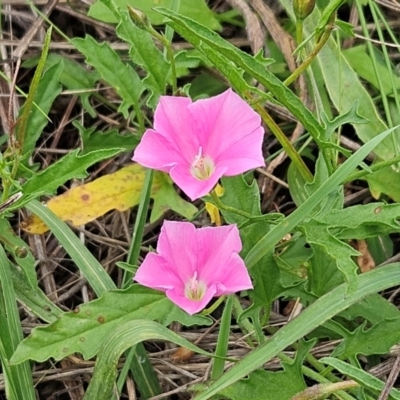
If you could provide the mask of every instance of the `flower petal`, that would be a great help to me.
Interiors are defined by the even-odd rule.
[[[154,115],[154,129],[166,138],[169,142],[174,144],[176,151],[180,152],[181,156],[190,164],[198,152],[200,144],[198,136],[193,121],[192,116],[188,109],[191,103],[191,99],[185,97],[169,96],[161,96]]]
[[[173,266],[175,274],[179,277],[182,283],[182,294],[183,292],[184,284],[192,277],[196,269],[197,261],[197,246],[195,233],[196,229],[194,225],[188,222],[170,221],[165,221],[160,232],[157,248],[157,252],[162,255],[169,265]]]
[[[174,144],[169,142],[165,137],[158,132],[148,128],[144,134],[139,144],[136,148],[133,155],[132,160],[146,167],[168,172],[178,163],[186,163],[186,161]]]
[[[169,299],[189,314],[192,315],[204,309],[213,297],[215,296],[217,289],[215,285],[211,285],[207,290],[204,296],[201,300],[197,301],[191,300],[187,298],[181,293],[179,289],[172,289],[167,291],[166,294]]]
[[[242,156],[245,158],[251,158],[254,153],[254,148],[258,149],[259,154],[261,154],[261,149],[258,132],[261,125],[261,118],[244,100],[230,89],[219,95],[208,99],[196,101],[188,106],[190,112],[196,122],[198,131],[201,132],[201,145],[203,146],[204,154],[216,159],[236,143],[248,135],[255,135],[254,143],[249,147],[242,147]]]
[[[165,291],[172,288],[176,288],[178,290],[184,290],[184,285],[182,281],[168,262],[161,255],[153,253],[149,253],[145,258],[141,265],[138,269],[134,278],[139,283],[145,286],[158,290]]]
[[[228,168],[224,175],[229,176],[237,175],[255,168],[265,166],[264,158],[261,152],[264,133],[263,127],[258,127],[256,131],[252,132],[231,145],[226,151],[220,154],[216,160],[216,165]],[[246,148],[246,152],[242,150]]]
[[[243,261],[238,254],[232,254],[225,266],[219,269],[219,277],[214,278],[219,280],[216,284],[217,288],[217,292],[214,296],[220,296],[234,293],[243,290],[252,289],[253,287],[248,271]]]
[[[209,178],[204,180],[200,180],[193,176],[189,168],[182,167],[182,165],[175,165],[170,171],[170,175],[172,179],[183,191],[189,198],[193,201],[209,193],[217,183],[219,179],[223,176],[227,169],[227,168],[223,166],[219,167],[217,166],[215,170]]]

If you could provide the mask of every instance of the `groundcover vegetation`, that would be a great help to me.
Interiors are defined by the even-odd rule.
[[[400,180],[399,5],[385,1],[243,0],[210,1],[198,0],[97,0],[93,2],[26,2],[5,0],[2,4],[1,60],[0,211],[0,389],[5,400],[51,399],[92,400],[129,399],[254,399],[273,400],[340,399],[345,400],[400,399],[398,376],[400,369],[399,252]]]

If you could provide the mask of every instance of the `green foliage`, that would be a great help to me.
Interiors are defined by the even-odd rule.
[[[216,381],[203,392],[197,396],[197,400],[206,400],[261,366],[288,346],[345,309],[370,294],[376,293],[384,288],[400,284],[400,270],[398,264],[394,264],[383,267],[362,275],[358,279],[358,289],[352,293],[347,293],[347,284],[342,284],[335,288],[325,295],[321,297],[290,322],[286,324],[284,328],[279,330],[267,341],[255,349],[247,356],[239,362]]]
[[[283,371],[273,372],[261,370],[257,370],[253,372],[247,377],[226,388],[219,393],[233,400],[275,400],[290,399],[296,394],[305,389],[306,386],[304,380],[301,368],[305,357],[308,351],[313,347],[314,341],[307,342],[303,342],[294,359],[290,362],[282,362]]]
[[[167,299],[164,293],[135,285],[125,290],[106,291],[101,298],[79,306],[75,311],[63,314],[53,323],[48,326],[34,329],[29,337],[20,344],[11,361],[16,364],[28,359],[43,361],[51,357],[58,360],[76,352],[81,353],[86,360],[96,355],[102,342],[119,326],[129,321],[140,320],[155,320],[164,325],[168,325],[173,321],[177,321],[185,325],[192,325],[196,324],[207,325],[211,322],[208,318],[199,315],[190,316]]]
[[[95,163],[120,153],[121,149],[115,148],[95,151],[80,156],[79,150],[74,150],[46,169],[34,175],[23,185],[24,195],[19,201],[9,207],[9,211],[17,209],[40,196],[48,194],[54,194],[57,188],[69,180],[75,178],[84,178],[88,175],[86,169]]]
[[[178,10],[179,13],[188,17],[213,30],[219,30],[221,27],[215,15],[209,9],[204,0],[181,0],[179,9]],[[131,6],[140,10],[149,18],[151,23],[155,25],[159,25],[165,22],[166,18],[153,10],[154,6],[159,6],[171,9],[172,8],[173,0],[130,0],[129,2],[126,0],[117,0],[115,2],[118,7],[125,10],[128,4]],[[88,15],[105,22],[119,22],[115,16],[108,11],[107,7],[102,2],[96,1],[90,8]]]
[[[139,142],[138,137],[128,133],[122,136],[119,131],[115,129],[112,129],[106,132],[99,132],[95,127],[87,128],[83,127],[78,121],[73,121],[73,125],[78,129],[81,137],[83,150],[80,154],[81,156],[93,152],[116,149],[117,148],[121,149],[121,151],[132,151],[136,147]]]
[[[34,105],[32,107],[27,117],[26,128],[24,131],[24,138],[22,144],[22,153],[25,157],[24,162],[27,165],[27,161],[33,152],[38,138],[40,137],[45,126],[49,123],[48,114],[53,103],[56,98],[61,92],[62,88],[58,81],[61,74],[63,67],[61,63],[59,63],[46,70],[40,80],[36,91],[33,96]],[[22,117],[26,108],[30,104],[25,104],[20,110],[19,117]]]
[[[129,108],[139,102],[139,98],[143,91],[144,87],[138,75],[132,67],[128,64],[123,63],[119,56],[110,46],[107,42],[99,43],[94,40],[91,36],[87,35],[84,39],[78,38],[71,40],[72,44],[86,57],[87,63],[93,66],[101,76],[103,80],[112,86],[118,93],[122,100],[119,110],[127,119]]]

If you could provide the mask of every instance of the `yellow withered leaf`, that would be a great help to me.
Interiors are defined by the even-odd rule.
[[[138,204],[143,186],[145,174],[145,169],[138,164],[132,164],[113,173],[97,179],[92,182],[74,188],[48,201],[46,206],[62,220],[77,226],[85,224],[103,215],[109,211],[115,209],[123,211]],[[165,209],[172,209],[188,218],[194,215],[197,211],[196,207],[180,198],[173,188],[170,178],[161,173],[155,173],[153,181],[151,195],[155,200],[153,213],[159,217]],[[37,216],[33,215],[21,223],[22,229],[31,234],[39,234],[47,232],[48,228]],[[162,199],[157,198],[159,194]]]
[[[206,210],[210,217],[211,221],[211,223],[213,223],[217,226],[221,226],[222,224],[222,218],[219,210],[214,204],[207,202],[206,201],[205,206]],[[224,189],[221,185],[217,184],[214,190],[215,190],[216,194],[220,197],[224,194]]]

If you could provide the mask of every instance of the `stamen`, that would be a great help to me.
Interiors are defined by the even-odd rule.
[[[194,273],[194,274],[185,285],[185,295],[188,299],[196,301],[200,301],[204,296],[207,290],[207,285],[202,281],[197,279],[197,272]]]
[[[191,165],[191,172],[194,177],[200,180],[204,180],[209,178],[215,170],[215,165],[212,159],[208,156],[204,156],[202,153],[202,147],[199,147],[199,152],[195,157]]]

